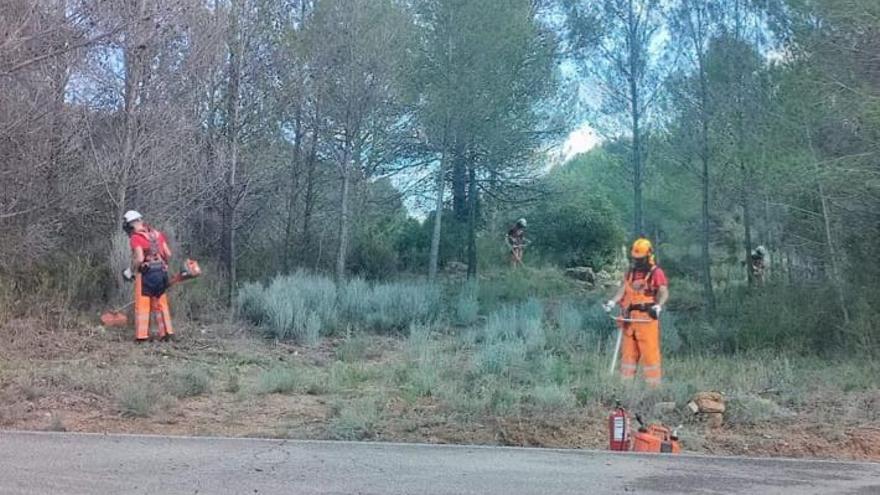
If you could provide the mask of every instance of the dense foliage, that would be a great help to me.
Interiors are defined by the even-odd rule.
[[[220,0],[44,1],[10,0],[0,10],[0,118],[0,317],[122,301],[128,290],[118,275],[129,256],[119,226],[122,211],[136,208],[171,236],[176,253],[197,257],[210,269],[211,285],[185,296],[185,314],[212,313],[263,290],[266,297],[299,270],[331,274],[343,285],[349,276],[372,280],[422,276],[466,264],[470,279],[508,264],[504,236],[517,217],[529,218],[527,264],[609,268],[625,242],[640,234],[649,235],[672,278],[672,304],[685,345],[729,351],[763,346],[811,351],[880,348],[871,286],[880,276],[876,250],[880,242],[880,63],[880,3],[873,0],[586,0]],[[598,148],[562,161],[558,154],[565,135],[579,125],[590,125],[601,138]],[[274,315],[283,331],[315,335],[316,315],[291,324],[296,307]],[[769,249],[769,267],[762,281],[749,276],[748,257],[758,244]],[[462,299],[462,318],[473,312]]]

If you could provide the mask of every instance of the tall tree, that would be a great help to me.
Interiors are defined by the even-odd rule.
[[[437,145],[432,151],[442,157],[441,170],[450,174],[453,211],[458,222],[466,224],[468,272],[472,278],[476,273],[477,261],[476,240],[480,217],[480,198],[483,192],[502,200],[510,188],[523,184],[536,175],[531,161],[540,144],[558,135],[561,130],[554,119],[546,118],[542,106],[555,96],[558,80],[555,71],[557,40],[551,29],[542,22],[540,3],[524,0],[459,2],[455,0],[424,0],[418,4],[420,19],[427,27],[420,65],[421,97],[420,120],[427,133]],[[491,15],[494,21],[487,26],[483,20]],[[439,237],[435,240],[439,250]]]
[[[386,153],[406,123],[399,96],[401,71],[409,54],[411,16],[398,4],[390,0],[358,0],[353,2],[341,0],[324,0],[317,2],[310,31],[310,45],[319,54],[315,62],[322,74],[321,84],[326,92],[328,105],[324,112],[333,136],[340,181],[338,243],[335,271],[337,279],[345,278],[347,257],[350,248],[351,212],[352,195],[359,182],[368,178],[376,168],[388,162]]]
[[[632,234],[637,237],[644,232],[643,198],[643,184],[648,141],[646,137],[655,105],[667,72],[659,61],[664,54],[663,18],[660,0],[603,0],[591,3],[566,0],[567,22],[573,52],[585,74],[599,86],[600,109],[603,114],[613,118],[609,128],[614,135],[626,128],[630,139],[630,161],[633,191],[633,213]]]
[[[700,163],[701,219],[701,273],[704,309],[709,317],[714,314],[715,304],[711,273],[712,262],[710,253],[711,235],[710,200],[711,180],[710,175],[713,145],[710,130],[710,121],[714,103],[710,92],[710,88],[707,59],[711,40],[717,31],[716,21],[721,11],[720,7],[716,2],[701,0],[681,0],[671,19],[672,30],[680,37],[685,54],[690,61],[694,71],[693,77],[696,81],[694,98],[690,99],[698,125],[695,130],[698,142],[697,153]]]

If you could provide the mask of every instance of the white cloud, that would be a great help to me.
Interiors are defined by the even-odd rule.
[[[592,127],[588,124],[584,124],[570,133],[562,147],[562,158],[567,161],[579,154],[587,152],[601,143],[601,139]]]

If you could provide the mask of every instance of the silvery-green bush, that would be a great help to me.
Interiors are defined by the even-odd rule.
[[[326,277],[301,271],[291,275],[278,276],[267,285],[245,284],[239,291],[237,302],[239,313],[242,317],[263,329],[270,337],[278,339],[290,339],[307,344],[316,344],[321,335],[328,335],[343,329],[361,329],[381,333],[404,333],[413,325],[429,324],[438,318],[441,307],[441,295],[438,288],[421,283],[401,282],[370,284],[360,279],[354,279],[339,286]]]

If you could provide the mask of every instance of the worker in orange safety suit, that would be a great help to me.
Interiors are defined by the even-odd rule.
[[[124,269],[123,276],[128,281],[134,281],[135,338],[138,343],[150,340],[149,330],[151,315],[155,318],[157,325],[157,337],[163,341],[173,339],[174,334],[166,291],[170,285],[168,263],[172,255],[164,234],[145,223],[141,214],[136,211],[129,211],[124,214],[123,230],[129,235],[132,258],[131,268]]]
[[[643,237],[634,242],[631,251],[632,266],[625,275],[623,284],[613,298],[603,306],[608,313],[620,304],[622,319],[643,320],[638,322],[619,322],[622,333],[620,373],[623,379],[633,379],[639,366],[646,383],[653,386],[659,385],[662,377],[659,317],[669,296],[667,279],[663,271],[656,263],[651,242]]]

